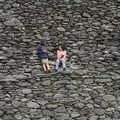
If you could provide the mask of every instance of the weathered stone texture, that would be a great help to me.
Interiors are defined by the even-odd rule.
[[[0,120],[120,120],[120,83],[120,76],[120,0],[0,0]],[[53,67],[56,57],[55,48],[60,43],[65,44],[70,57],[71,55],[70,62],[66,62],[68,67],[65,73],[53,74],[47,76],[47,74],[43,75],[39,60],[36,54],[36,50],[40,42],[40,37],[44,37],[48,39],[48,44],[50,63],[51,67]]]

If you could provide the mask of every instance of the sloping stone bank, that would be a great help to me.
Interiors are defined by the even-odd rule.
[[[120,0],[48,0],[0,0],[0,120],[120,120],[120,69]],[[66,45],[68,52],[71,56],[71,66],[70,70],[74,72],[70,74],[57,74],[41,76],[42,72],[39,60],[36,55],[36,49],[40,42],[39,37],[48,37],[49,53],[50,63],[52,64],[55,59],[55,50],[58,43],[62,43]]]

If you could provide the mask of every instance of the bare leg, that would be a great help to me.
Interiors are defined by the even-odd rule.
[[[46,63],[47,70],[51,70],[49,64],[50,63]]]
[[[44,71],[46,71],[46,65],[44,63],[43,66]]]
[[[65,69],[66,67],[66,60],[64,59],[62,59],[63,68]]]
[[[56,61],[56,65],[55,69],[58,70],[59,66],[60,60],[57,59]]]

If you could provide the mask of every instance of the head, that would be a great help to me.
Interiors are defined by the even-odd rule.
[[[40,39],[40,44],[46,46],[46,41],[47,43],[46,39]]]
[[[59,45],[58,49],[59,47],[59,50],[65,50],[65,46],[63,45]]]

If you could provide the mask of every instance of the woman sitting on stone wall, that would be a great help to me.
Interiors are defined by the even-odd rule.
[[[60,64],[62,67],[64,71],[66,68],[66,60],[67,54],[65,53],[67,53],[64,46],[60,45],[59,46],[59,47],[56,52],[57,56],[57,58],[55,66],[55,70],[58,71]]]

